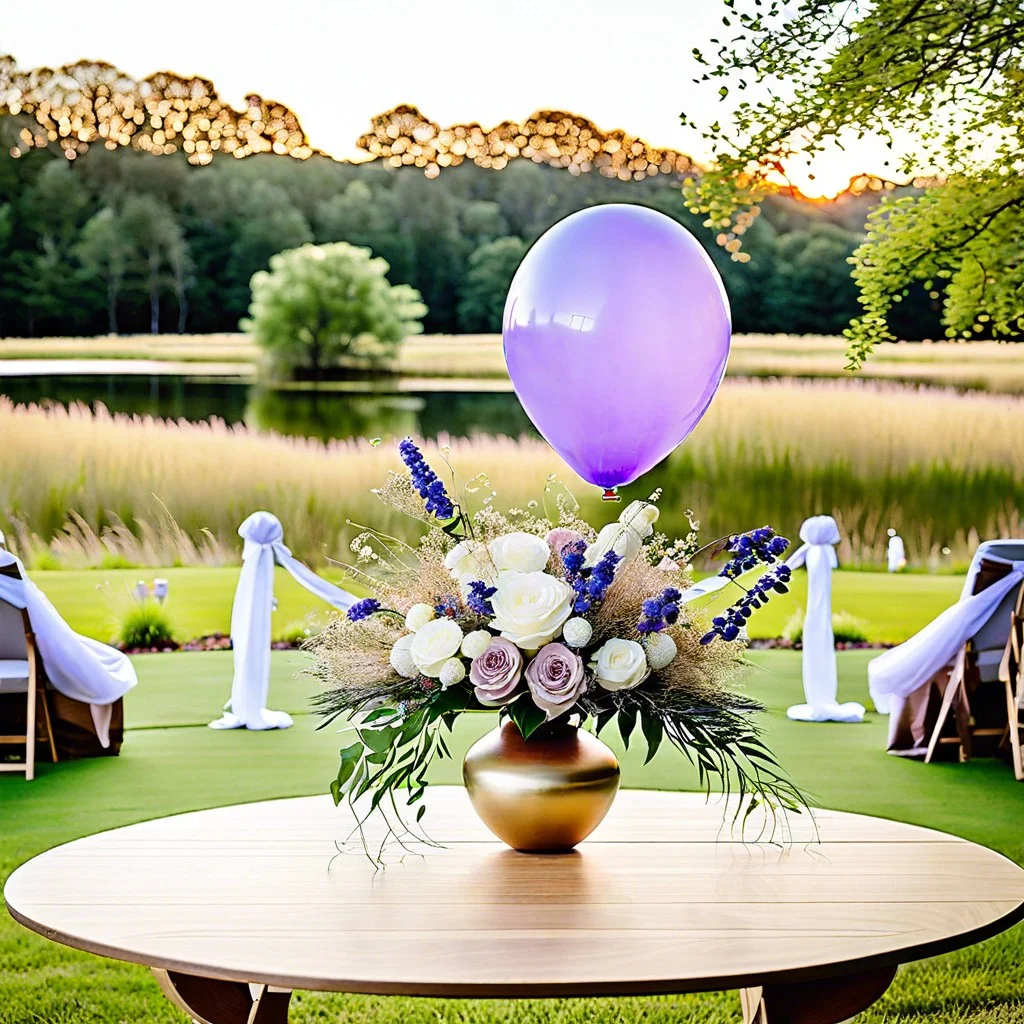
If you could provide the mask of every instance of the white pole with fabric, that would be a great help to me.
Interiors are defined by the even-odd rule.
[[[237,531],[244,541],[241,570],[232,609],[231,628],[234,668],[232,691],[224,716],[208,724],[215,729],[247,728],[253,730],[288,728],[294,723],[288,713],[269,710],[266,706],[269,690],[271,631],[275,562],[285,568],[293,578],[309,591],[339,610],[345,611],[357,600],[355,596],[323,579],[294,557],[283,542],[283,529],[277,517],[266,511],[258,511],[246,518]]]
[[[832,571],[839,563],[833,546],[841,540],[837,524],[831,516],[820,515],[807,519],[801,527],[800,538],[804,543],[786,562],[793,569],[806,565],[808,580],[807,608],[803,628],[802,676],[806,703],[792,706],[786,712],[791,720],[815,722],[861,722],[866,709],[857,702],[839,703],[837,670],[832,623]]]

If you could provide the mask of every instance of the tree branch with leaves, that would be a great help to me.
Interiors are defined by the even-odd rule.
[[[868,218],[866,239],[850,258],[863,312],[847,328],[850,367],[858,367],[877,343],[894,339],[888,316],[916,282],[942,301],[946,336],[1013,335],[1024,329],[1024,225],[1024,157],[1019,134],[1024,123],[1024,4],[1019,0],[894,0],[805,0],[797,5],[779,0],[723,0],[726,38],[712,40],[714,51],[693,51],[704,70],[699,82],[720,81],[719,96],[731,113],[702,131],[713,151],[713,165],[683,190],[692,211],[703,213],[737,260],[751,211],[784,180],[787,163],[872,134],[905,154],[895,161],[894,172],[909,176],[924,166],[937,173],[916,194],[884,197]]]

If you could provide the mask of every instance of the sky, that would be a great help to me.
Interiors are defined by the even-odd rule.
[[[71,0],[48,0],[42,9],[32,4],[5,4],[1,49],[14,55],[22,68],[69,63],[82,58],[106,60],[139,79],[161,69],[211,78],[222,98],[239,107],[249,92],[282,102],[297,113],[313,145],[339,158],[357,157],[356,138],[368,128],[371,116],[404,102],[443,125],[477,121],[486,128],[505,119],[522,120],[537,109],[561,109],[587,116],[603,129],[623,128],[658,146],[673,148],[702,160],[708,155],[699,134],[682,129],[678,115],[684,110],[701,125],[721,117],[716,84],[694,85],[697,69],[690,53],[722,29],[723,0],[322,0],[178,0],[173,4],[143,4],[113,0],[93,10]],[[790,166],[789,178],[809,196],[832,195],[846,187],[851,176],[864,172],[886,175],[884,146],[867,140],[817,159],[809,180],[806,167]]]

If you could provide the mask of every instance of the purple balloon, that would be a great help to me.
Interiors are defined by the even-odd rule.
[[[685,228],[659,212],[633,205],[613,204],[582,210],[553,225],[529,250],[513,279],[505,306],[503,328],[504,353],[512,383],[525,410],[546,440],[582,478],[605,489],[627,484],[655,466],[689,435],[708,407],[724,375],[730,346],[731,322],[727,297],[719,274],[700,244]]]

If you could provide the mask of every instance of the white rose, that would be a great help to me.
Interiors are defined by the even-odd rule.
[[[456,655],[462,642],[463,636],[462,630],[453,620],[446,618],[437,618],[427,623],[416,632],[410,647],[410,652],[417,668],[423,675],[438,678],[446,661]]]
[[[496,575],[496,571],[488,551],[482,542],[474,540],[462,540],[445,557],[444,564],[455,579],[464,583],[479,580],[492,584]]]
[[[639,552],[642,545],[642,538],[633,528],[616,522],[607,525],[601,529],[596,539],[586,550],[584,561],[585,566],[595,566],[610,549],[621,557],[620,565],[628,564]]]
[[[626,507],[619,517],[619,523],[628,526],[637,533],[642,539],[650,536],[653,532],[653,524],[658,520],[660,512],[656,505],[645,501],[635,500]]]
[[[400,675],[407,678],[415,677],[419,673],[410,649],[415,635],[410,633],[402,636],[395,642],[389,656],[390,666]]]
[[[467,634],[464,639],[461,646],[461,653],[472,661],[484,653],[488,646],[492,638],[492,634],[487,630],[476,630]]]
[[[406,616],[405,623],[406,628],[412,632],[416,632],[435,617],[435,610],[429,605],[425,603],[417,603],[410,608]]]
[[[488,546],[494,565],[499,571],[512,570],[523,572],[533,572],[543,570],[547,564],[551,553],[550,547],[544,539],[521,531],[517,531],[495,538]]]
[[[590,667],[599,685],[608,690],[614,691],[634,687],[645,679],[649,671],[647,661],[643,647],[636,641],[615,638],[606,641],[596,653],[590,663]]]
[[[549,642],[559,634],[563,624],[571,613],[574,593],[566,583],[548,574],[536,571],[527,573],[511,570],[499,573],[496,593],[490,599],[494,614],[491,627],[522,650],[534,650]]]

